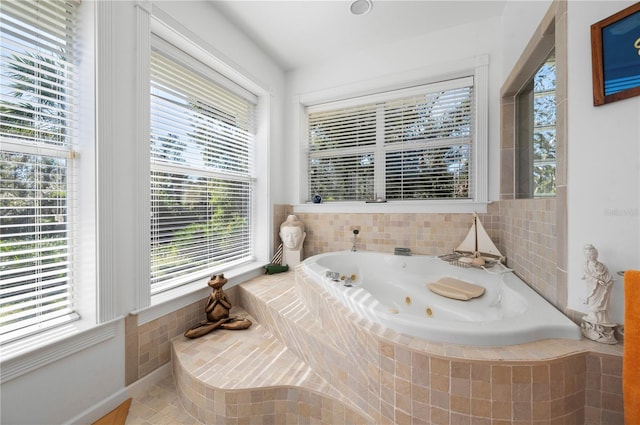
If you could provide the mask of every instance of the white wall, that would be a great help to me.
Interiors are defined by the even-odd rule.
[[[282,171],[284,167],[283,150],[283,106],[284,75],[282,71],[266,53],[256,47],[246,36],[230,23],[207,1],[198,0],[194,1],[175,0],[169,1],[154,2],[155,5],[165,11],[168,15],[182,23],[214,48],[217,56],[270,92],[272,100],[270,122],[270,186],[276,189],[271,191],[272,203],[280,204],[284,202],[282,191],[277,189],[283,186],[284,178]]]
[[[499,196],[499,120],[498,113],[501,65],[500,60],[500,18],[494,18],[456,27],[396,43],[391,43],[364,50],[346,57],[339,57],[329,61],[294,70],[287,74],[285,112],[287,117],[293,117],[293,98],[325,90],[345,94],[355,91],[368,89],[379,84],[385,84],[399,76],[404,77],[409,81],[413,78],[426,78],[438,76],[447,71],[456,70],[457,63],[474,58],[477,55],[488,54],[490,58],[489,69],[489,120],[489,160],[490,164],[489,187],[489,199],[496,200]],[[299,183],[297,166],[300,153],[300,138],[295,124],[289,120],[286,124],[287,152],[287,163],[293,165],[287,169],[287,174],[285,190],[287,203],[298,204]]]
[[[502,16],[502,65],[501,84],[508,77],[517,61],[522,54],[529,41],[549,8],[552,0],[538,0],[536,1],[507,1]]]
[[[118,124],[114,131],[114,140],[109,141],[119,156],[113,172],[115,223],[113,262],[113,278],[117,281],[114,293],[118,322],[116,335],[108,340],[6,382],[1,387],[0,422],[8,424],[62,424],[78,418],[85,418],[87,422],[92,422],[116,406],[124,396],[124,329],[122,317],[136,307],[138,268],[148,266],[136,263],[135,241],[136,229],[139,224],[134,222],[137,194],[131,182],[136,170],[135,156],[136,134],[135,110],[136,40],[135,1],[114,1],[114,42],[117,47],[116,76],[117,86],[113,88],[119,101],[114,113]],[[282,135],[284,75],[277,65],[243,35],[223,19],[208,1],[164,1],[153,3],[215,50],[214,54],[235,67],[271,93],[270,142],[272,164],[271,187],[281,187],[283,177],[279,171],[282,167]],[[280,191],[271,191],[273,201],[281,203]],[[269,239],[272,229],[264,229]]]
[[[589,242],[599,250],[599,258],[613,272],[628,269],[640,269],[640,96],[597,107],[592,106],[592,90],[590,26],[635,2],[629,1],[591,2],[572,1],[568,3],[568,136],[568,197],[569,307],[581,311],[585,311],[581,299],[585,298],[585,288],[582,280],[583,246]],[[611,302],[612,320],[622,324],[624,317],[623,278],[616,276]]]
[[[1,405],[0,424],[49,425],[66,423],[88,410],[94,410],[98,413],[86,423],[91,423],[117,406],[124,397],[124,321],[120,321],[116,334],[113,338],[69,356],[2,384],[0,391]]]

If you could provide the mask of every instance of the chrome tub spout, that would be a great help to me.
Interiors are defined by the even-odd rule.
[[[351,250],[351,251],[355,252],[356,251],[356,247],[357,235],[359,234],[359,230],[358,229],[354,229],[353,232],[353,244]]]

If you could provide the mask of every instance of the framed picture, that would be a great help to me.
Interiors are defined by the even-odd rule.
[[[640,95],[640,1],[627,8],[591,26],[592,62],[593,94],[593,104],[597,106]]]

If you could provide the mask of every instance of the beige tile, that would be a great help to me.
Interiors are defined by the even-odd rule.
[[[450,408],[452,412],[462,413],[465,414],[470,414],[471,408],[471,402],[469,398],[460,396],[450,395]]]
[[[593,411],[604,412],[602,399],[612,406],[611,417],[620,406],[621,347],[607,347],[587,341],[550,340],[507,347],[466,347],[431,342],[399,335],[379,325],[370,324],[347,311],[306,279],[296,280],[295,271],[284,274],[260,277],[239,286],[237,295],[243,307],[250,311],[255,325],[244,331],[217,331],[204,338],[186,341],[180,335],[173,340],[173,349],[180,353],[173,365],[181,396],[187,410],[202,422],[264,423],[290,420],[295,423],[335,424],[337,417],[354,419],[351,423],[392,423],[411,419],[411,423],[512,423],[570,421],[577,422]],[[175,331],[170,318],[139,327],[149,342],[160,341]],[[545,216],[545,207],[517,213],[535,220]],[[147,364],[163,357],[161,353],[153,353],[154,348],[145,346]],[[142,405],[155,416],[165,399]],[[442,215],[442,223],[463,223],[464,217]],[[385,219],[388,224],[400,220],[399,216]],[[191,314],[184,310],[179,316]],[[202,308],[196,304],[191,310]]]
[[[492,419],[503,419],[510,420],[511,418],[512,408],[511,403],[504,401],[492,401]]]
[[[491,369],[491,384],[511,384],[511,366],[506,366],[494,365]]]
[[[492,405],[491,401],[487,399],[484,400],[476,399],[475,398],[470,400],[470,407],[472,415],[478,417],[491,418],[491,413]]]

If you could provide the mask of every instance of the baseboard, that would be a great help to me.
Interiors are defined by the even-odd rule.
[[[128,397],[125,387],[121,389],[109,397],[101,401],[88,409],[65,424],[67,425],[78,425],[91,424],[115,409],[126,400]]]
[[[92,424],[93,425],[125,425],[132,400],[133,399],[129,398],[115,409]]]
[[[171,375],[172,371],[172,363],[170,362],[161,366],[142,378],[127,386],[125,390],[128,397],[135,398],[145,394],[153,385]]]
[[[128,386],[120,390],[86,410],[65,424],[66,425],[88,425],[93,423],[118,407],[128,398],[135,398],[144,394],[156,383],[170,375],[172,370],[172,363],[169,362],[142,378]]]

